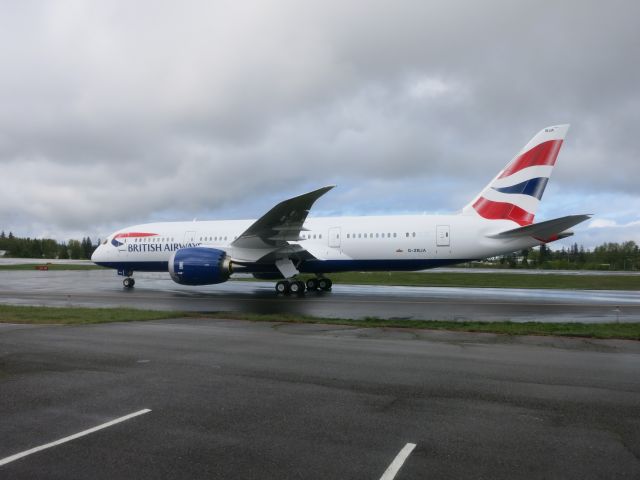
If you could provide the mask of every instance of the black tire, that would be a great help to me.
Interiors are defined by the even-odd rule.
[[[290,286],[289,282],[285,281],[280,281],[275,284],[275,289],[278,294],[288,295],[290,292]]]
[[[305,290],[305,284],[301,281],[295,281],[290,283],[290,290],[291,294],[301,295],[304,294]]]
[[[306,287],[308,291],[314,291],[318,290],[318,279],[314,278],[310,278],[312,279],[308,279],[306,283]]]
[[[326,278],[320,278],[318,281],[318,287],[323,291],[330,291],[332,286],[332,283],[330,279]]]
[[[134,286],[135,282],[133,279],[128,277],[123,280],[123,284],[124,288],[130,289],[131,288]]]

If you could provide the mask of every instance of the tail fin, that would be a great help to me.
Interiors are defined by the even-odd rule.
[[[478,215],[487,219],[504,219],[514,221],[521,226],[530,225],[533,220],[545,188],[550,177],[558,154],[570,125],[559,125],[547,127],[534,136],[516,156],[463,210],[463,214]]]

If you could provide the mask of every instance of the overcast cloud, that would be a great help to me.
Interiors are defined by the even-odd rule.
[[[256,218],[281,199],[333,182],[339,186],[318,202],[313,214],[453,212],[465,205],[540,128],[566,122],[572,125],[537,218],[544,219],[571,213],[595,213],[594,221],[578,228],[574,240],[589,247],[604,241],[640,240],[640,70],[637,2],[555,1],[321,1],[125,1],[1,2],[0,12],[0,228],[18,235],[97,238],[125,225],[155,220]]]

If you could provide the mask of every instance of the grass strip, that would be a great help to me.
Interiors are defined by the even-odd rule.
[[[177,318],[185,315],[180,312],[174,312],[143,310],[127,308],[98,308],[64,307],[20,306],[0,305],[0,323],[37,324],[60,324],[65,325],[92,324],[114,322],[142,321]]]
[[[441,272],[361,272],[330,274],[334,283],[340,283],[370,285],[427,286],[511,288],[573,289],[602,290],[640,290],[640,275],[567,275],[542,273],[532,274]]]
[[[614,290],[625,290],[636,291],[640,290],[640,275],[570,275],[535,272],[531,274],[495,273],[439,272],[435,270],[431,272],[355,272],[337,273],[329,275],[335,283],[366,285],[466,287],[509,288],[558,289]],[[47,264],[50,271],[102,270],[106,267],[89,264]],[[36,264],[17,264],[15,265],[0,265],[0,271],[7,270],[28,270],[37,271]],[[303,275],[301,279],[311,278]],[[254,280],[241,278],[237,280]]]
[[[189,317],[285,323],[339,325],[367,328],[397,328],[492,333],[511,335],[542,335],[579,337],[603,339],[617,339],[640,340],[640,323],[552,323],[530,322],[521,323],[508,321],[492,322],[393,319],[384,319],[369,317],[360,320],[348,319],[324,318],[296,315],[264,314],[249,314],[230,312],[212,312],[206,313],[170,311],[153,311],[122,308],[97,308],[12,306],[0,305],[0,322],[9,323],[38,324],[56,324],[71,325],[154,320]]]
[[[341,325],[368,328],[399,328],[433,330],[506,334],[507,335],[539,335],[580,337],[604,339],[621,339],[640,340],[640,323],[558,323],[498,321],[492,322],[467,321],[423,320],[391,319],[383,319],[375,317],[367,317],[358,320],[335,318],[324,318],[296,315],[256,314],[249,314],[229,312],[215,312],[200,316],[207,318],[232,319],[243,320],[288,323],[300,323],[335,325]]]
[[[86,270],[102,270],[106,267],[90,264],[62,264],[44,263],[38,264],[33,263],[29,264],[0,265],[0,270],[17,270],[21,271],[28,270],[38,271],[36,267],[46,265],[48,270],[59,271]]]

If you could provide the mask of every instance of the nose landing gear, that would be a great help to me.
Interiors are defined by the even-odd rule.
[[[134,287],[135,283],[135,282],[134,278],[130,277],[128,277],[123,280],[123,287],[127,289],[130,289]]]

